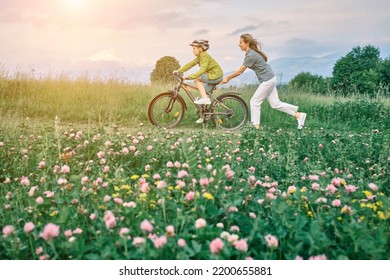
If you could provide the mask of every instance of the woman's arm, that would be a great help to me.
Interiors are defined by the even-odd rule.
[[[225,84],[232,79],[240,75],[245,71],[247,67],[243,65],[238,69],[238,70],[227,77],[226,76],[220,84]]]

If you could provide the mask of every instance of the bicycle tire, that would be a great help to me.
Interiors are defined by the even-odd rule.
[[[241,111],[242,109],[243,116],[240,121],[236,124],[232,125],[229,126],[229,115],[224,119],[228,122],[221,121],[222,119],[223,118],[217,116],[217,115],[211,118],[215,126],[220,129],[225,130],[235,130],[239,129],[244,126],[248,119],[249,114],[249,110],[247,105],[245,101],[236,93],[232,92],[228,93],[225,93],[221,95],[216,98],[219,102],[224,103],[224,100],[233,100],[237,102],[237,105],[241,106]],[[214,101],[210,109],[210,113],[215,113],[215,109],[219,106],[222,106],[216,101]],[[232,115],[233,116],[234,115],[234,111],[233,110]]]
[[[180,124],[185,114],[186,106],[184,99],[179,95],[175,95],[171,92],[165,92],[160,94],[153,98],[148,107],[148,118],[151,124],[157,126],[167,128],[171,128],[175,127]],[[167,110],[168,105],[164,106],[164,104],[159,105],[163,99],[165,99],[170,102],[173,102],[172,107],[176,104],[179,106],[174,112],[173,117],[168,115],[172,110],[172,108],[170,112],[162,111],[160,109],[165,107]],[[172,122],[164,123],[164,120],[168,120],[170,119],[174,120]],[[160,106],[161,108],[156,107]]]

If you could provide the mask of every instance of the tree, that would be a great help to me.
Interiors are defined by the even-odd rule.
[[[387,57],[389,58],[383,60],[380,64],[378,68],[379,75],[379,79],[381,83],[385,86],[390,86],[390,57]]]
[[[169,82],[173,80],[172,76],[172,72],[179,69],[180,67],[178,60],[171,56],[167,56],[163,57],[157,61],[154,69],[151,74],[150,79],[152,83],[164,83]]]
[[[309,91],[316,93],[324,94],[328,92],[329,88],[329,78],[325,78],[321,76],[313,74],[309,72],[302,72],[297,75],[289,82],[289,86],[293,88],[302,90]]]
[[[380,58],[380,53],[379,49],[371,45],[369,45],[362,47],[358,46],[353,48],[348,54],[337,61],[333,69],[333,74],[332,83],[335,89],[344,93],[347,93],[355,90],[361,93],[373,93],[379,80],[378,71],[378,67],[381,61]]]

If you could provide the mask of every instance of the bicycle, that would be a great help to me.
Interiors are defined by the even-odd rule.
[[[180,90],[183,89],[197,109],[198,116],[205,120],[211,120],[219,129],[228,130],[235,130],[241,128],[247,121],[249,113],[246,102],[239,96],[241,94],[234,92],[227,92],[215,97],[212,94],[218,84],[214,85],[208,95],[212,101],[210,105],[199,105],[194,103],[195,98],[190,89],[197,90],[197,88],[185,83],[182,75],[178,74],[172,75],[180,81],[178,83],[173,90],[159,94],[151,101],[148,107],[148,118],[152,125],[154,125],[165,128],[172,128],[178,126],[183,119],[185,111],[188,110],[185,100],[180,94]]]

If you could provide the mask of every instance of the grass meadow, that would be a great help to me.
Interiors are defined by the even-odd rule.
[[[65,76],[37,79],[30,73],[9,74],[3,70],[0,80],[0,259],[334,259],[389,259],[390,175],[390,99],[384,95],[371,99],[351,92],[349,97],[339,97],[335,94],[317,95],[283,86],[278,89],[281,100],[297,105],[308,114],[305,128],[298,131],[296,121],[283,113],[273,110],[264,102],[262,112],[262,128],[256,131],[248,125],[241,130],[232,132],[219,131],[208,122],[202,125],[196,124],[197,115],[194,107],[187,103],[189,109],[179,127],[169,130],[154,128],[147,121],[147,107],[151,99],[159,93],[172,89],[173,85],[130,85],[118,80],[92,81],[87,78],[71,79]],[[248,103],[256,87],[244,86],[237,89],[218,89],[214,94],[232,90],[240,92]]]

